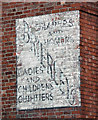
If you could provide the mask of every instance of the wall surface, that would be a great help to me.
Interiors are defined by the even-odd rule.
[[[2,92],[1,94],[2,90],[2,2],[0,2],[0,120],[2,117]]]
[[[2,29],[3,33],[2,38],[2,43],[0,40],[0,44],[2,48],[2,62],[2,66],[0,71],[2,74],[2,85],[0,84],[0,90],[2,86],[2,97],[1,95],[2,101],[2,119],[16,119],[23,118],[21,119],[42,118],[49,118],[47,119],[56,118],[62,118],[66,119],[70,118],[74,119],[79,118],[97,118],[97,91],[96,93],[97,88],[96,86],[97,80],[96,67],[97,69],[96,40],[97,8],[97,3],[74,3],[50,2],[32,2],[28,3],[18,2],[10,2],[8,3],[2,2]],[[29,22],[35,22],[34,18],[38,20],[38,24],[41,20],[46,19],[43,22],[48,23],[50,18],[49,15],[62,15],[63,17],[66,12],[65,18],[69,14],[74,13],[79,13],[80,17],[79,19],[80,23],[78,27],[77,21],[76,24],[77,28],[76,31],[72,27],[72,31],[69,27],[67,32],[65,32],[65,28],[60,29],[58,32],[62,32],[63,30],[64,34],[60,33],[60,35],[56,33],[58,38],[58,35],[60,38],[62,34],[64,38],[62,41],[64,42],[66,36],[70,35],[74,36],[72,40],[77,43],[68,42],[71,44],[65,45],[61,45],[60,50],[56,49],[59,47],[53,46],[49,47],[44,45],[44,49],[49,48],[48,60],[46,62],[48,66],[46,70],[45,68],[45,75],[43,74],[40,75],[41,78],[53,78],[52,74],[53,66],[55,62],[53,60],[57,61],[58,65],[57,65],[59,70],[65,70],[66,73],[71,74],[72,70],[71,63],[69,69],[63,69],[64,67],[63,65],[59,65],[59,63],[63,63],[61,59],[62,53],[65,60],[67,58],[63,55],[69,55],[67,53],[73,54],[69,57],[74,65],[73,60],[73,56],[75,55],[74,50],[77,54],[76,57],[80,56],[80,64],[81,65],[77,66],[78,74],[76,74],[76,78],[78,76],[80,71],[80,76],[77,78],[80,85],[80,95],[78,94],[78,99],[75,99],[78,105],[74,104],[75,105],[70,105],[63,100],[65,100],[64,96],[68,97],[67,95],[63,95],[59,99],[62,104],[56,103],[58,99],[54,100],[54,105],[52,100],[53,98],[50,93],[50,98],[48,93],[52,91],[52,87],[55,87],[53,96],[57,97],[57,94],[59,94],[59,91],[66,91],[67,85],[66,82],[61,80],[57,78],[57,82],[61,83],[59,87],[55,85],[56,81],[51,85],[44,84],[48,87],[45,88],[51,88],[51,90],[46,90],[44,92],[38,89],[38,92],[34,92],[37,94],[41,92],[42,101],[40,105],[38,101],[36,105],[32,107],[31,102],[25,104],[21,104],[22,100],[26,101],[22,99],[18,99],[21,93],[23,95],[31,94],[24,88],[23,90],[23,85],[26,85],[26,82],[21,82],[22,76],[20,75],[28,74],[26,69],[33,65],[34,66],[35,61],[40,61],[40,64],[45,63],[45,60],[43,63],[39,53],[42,54],[42,50],[39,52],[36,51],[43,47],[42,45],[46,43],[42,41],[45,33],[45,38],[47,38],[49,32],[51,36],[55,32],[49,31],[50,29],[45,32],[38,33],[38,31],[34,34],[43,38],[36,42],[39,43],[35,52],[36,60],[33,59],[34,63],[30,61],[32,60],[25,57],[34,59],[34,55],[30,53],[25,54],[23,51],[25,50],[27,52],[32,49],[33,53],[34,52],[33,48],[35,48],[30,46],[34,41],[29,38],[34,35],[30,35],[36,30],[31,27],[36,24],[32,24]],[[73,77],[73,74],[70,83],[71,87],[75,82],[76,86],[78,84]],[[25,72],[20,72],[18,68],[20,67],[25,68]],[[27,44],[24,44],[18,40],[24,39]],[[33,73],[31,69],[29,69],[29,73],[28,78]],[[65,46],[68,46],[67,52],[64,54]],[[59,24],[61,25],[53,29],[59,29],[63,25]],[[37,63],[36,73],[38,73],[38,67],[39,63]],[[41,84],[47,81],[43,81],[38,83]],[[45,105],[45,99],[49,99],[46,103]],[[28,38],[31,44],[27,43]],[[47,54],[45,50],[44,52],[44,56]],[[31,79],[26,79],[28,83]],[[68,64],[70,60],[66,60]],[[53,65],[50,68],[50,63]],[[69,96],[69,98],[72,94],[72,91]],[[79,94],[79,85],[78,87],[78,92]],[[69,15],[71,19],[73,17]],[[74,21],[75,19],[78,17],[74,17]],[[40,29],[43,29],[42,25]],[[21,35],[23,31],[24,35]],[[57,51],[60,54],[56,54]],[[38,75],[34,76],[38,78]],[[51,80],[47,83],[51,83]],[[72,101],[74,100],[72,95]],[[72,23],[71,21],[67,24]],[[69,20],[67,17],[67,22]],[[78,36],[80,32],[80,37]],[[79,66],[81,67],[79,71]],[[41,72],[43,70],[40,68]],[[47,76],[46,72],[49,74]],[[24,77],[27,78],[27,75]],[[64,84],[66,87],[63,87]],[[43,19],[41,18],[43,15]],[[78,34],[74,34],[76,32]],[[50,48],[54,48],[51,50]],[[45,92],[47,91],[47,95]],[[52,36],[55,37],[55,35]],[[28,26],[29,23],[29,28]],[[80,25],[80,30],[79,28]],[[81,41],[79,42],[76,41]],[[79,63],[79,58],[78,61]],[[62,76],[57,76],[60,77]]]
[[[80,56],[80,50],[78,46],[79,46],[80,42],[80,36],[79,15],[79,11],[68,11],[70,12],[65,12],[61,13],[45,15],[33,17],[29,17],[21,19],[17,19],[16,24],[16,42],[17,48],[16,52],[17,58],[17,108],[20,109],[27,109],[48,108],[58,107],[71,106],[80,106],[81,104],[80,97],[80,93],[79,89],[80,85],[80,64],[79,60]]]

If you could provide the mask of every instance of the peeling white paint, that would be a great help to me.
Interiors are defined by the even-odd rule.
[[[80,40],[80,36],[79,15],[79,11],[68,11],[70,12],[66,12],[46,15],[31,17],[16,20],[16,29],[17,59],[17,108],[21,110],[24,109],[28,109],[47,108],[56,107],[75,106],[79,106],[81,105],[80,100],[80,93],[79,89],[80,85],[80,61],[79,63],[80,50],[79,46]]]

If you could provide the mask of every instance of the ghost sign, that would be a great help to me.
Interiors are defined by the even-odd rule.
[[[80,60],[79,62],[80,51],[79,47],[80,41],[80,36],[79,15],[79,11],[67,11],[69,12],[64,12],[60,13],[44,15],[40,16],[29,17],[16,20],[16,44],[17,48],[16,52],[17,56],[17,109],[21,110],[26,109],[32,109],[47,108],[58,107],[75,106],[79,106],[81,105],[80,100],[80,93],[79,89],[80,85]]]

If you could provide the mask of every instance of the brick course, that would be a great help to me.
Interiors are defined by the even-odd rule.
[[[96,46],[97,44],[96,40],[97,28],[97,3],[67,3],[61,4],[61,2],[45,2],[41,3],[37,2],[28,3],[18,2],[10,2],[8,3],[2,2],[2,29],[3,33],[2,38],[2,42],[0,39],[0,49],[2,49],[2,54],[0,50],[0,69],[0,74],[2,73],[1,77],[0,75],[0,81],[2,78],[2,83],[0,83],[0,90],[2,86],[2,95],[0,98],[2,97],[2,104],[0,104],[0,107],[2,107],[1,115],[2,119],[13,119],[18,118],[16,119],[23,118],[50,118],[48,119],[55,118],[62,118],[66,119],[70,118],[74,119],[79,118],[95,118],[97,119],[97,71],[97,56],[96,52],[97,50]],[[45,109],[17,111],[16,106],[16,88],[17,90],[16,81],[16,41],[15,20],[19,18],[48,14],[62,12],[69,11],[73,10],[80,10],[80,25],[81,29],[80,34],[81,38],[80,43],[80,56],[81,77],[80,75],[81,86],[80,91],[81,89],[81,107],[73,107],[59,108]],[[0,37],[1,39],[1,34],[2,32],[0,30]],[[2,63],[2,68],[1,65],[1,61]]]

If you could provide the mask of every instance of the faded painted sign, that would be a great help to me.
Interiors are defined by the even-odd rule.
[[[79,89],[80,85],[80,64],[79,60],[80,52],[79,46],[80,40],[80,36],[79,15],[79,11],[68,11],[70,12],[66,12],[46,15],[31,17],[19,19],[16,20],[16,38],[17,52],[16,50],[17,56],[17,108],[21,110],[22,109],[27,109],[48,108],[55,107],[76,106],[80,106],[80,93]]]

